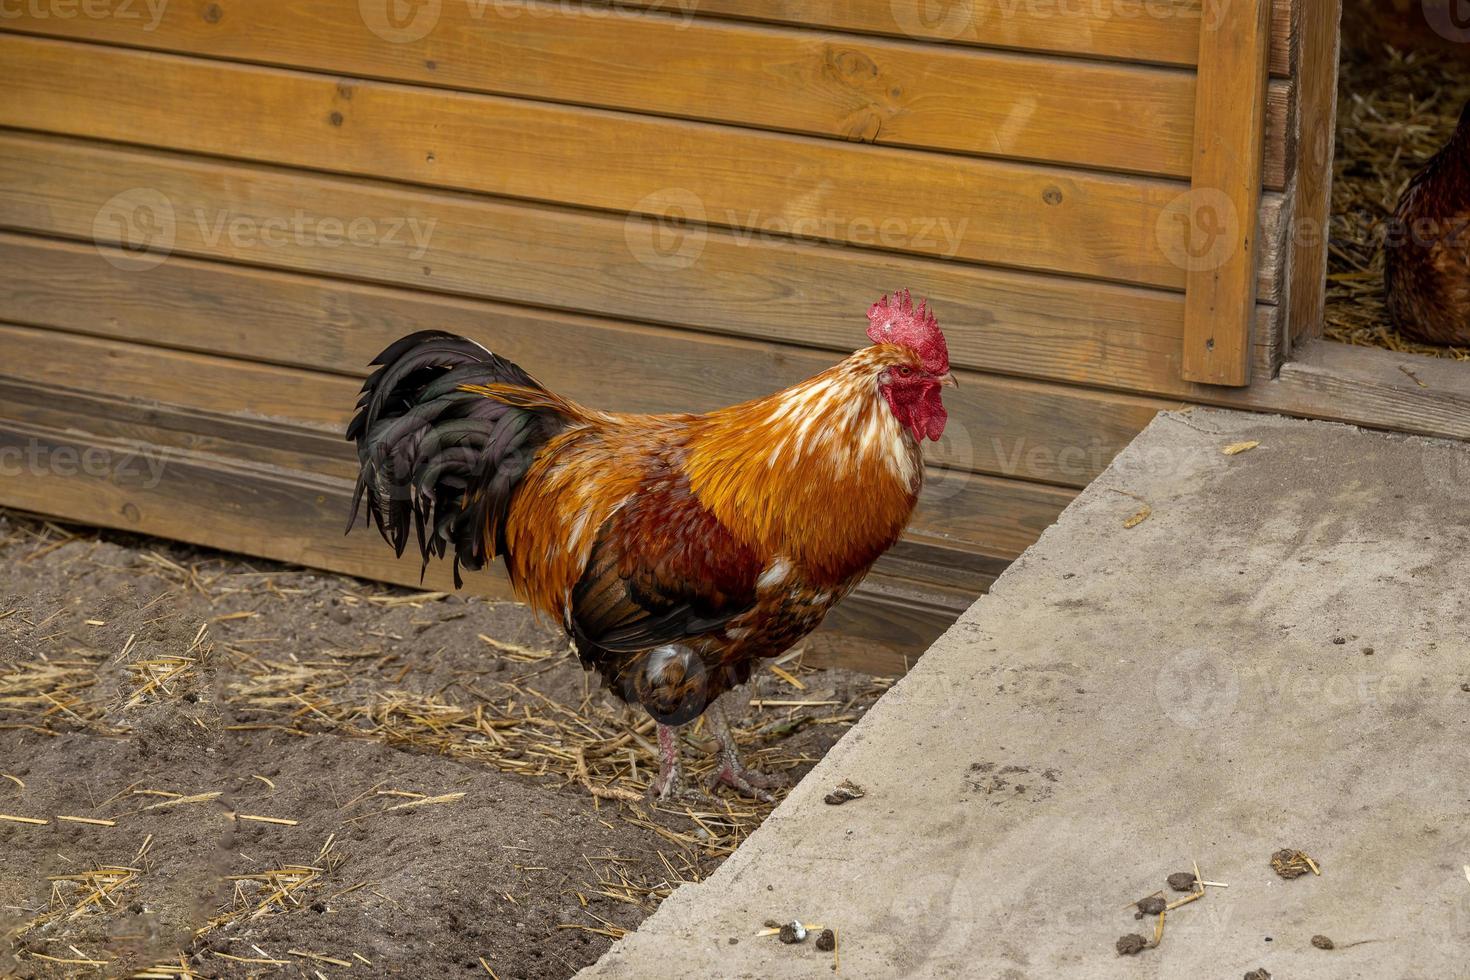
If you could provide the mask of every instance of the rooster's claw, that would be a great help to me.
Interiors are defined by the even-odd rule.
[[[727,762],[721,764],[709,781],[709,787],[711,791],[721,785],[726,785],[740,793],[766,803],[774,803],[774,796],[769,790],[783,788],[788,785],[787,780],[780,775],[763,773],[746,768],[738,763]]]

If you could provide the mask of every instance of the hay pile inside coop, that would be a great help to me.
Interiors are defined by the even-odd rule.
[[[1340,78],[1324,335],[1339,342],[1470,361],[1470,349],[1423,344],[1403,336],[1390,323],[1385,306],[1383,245],[1394,209],[1410,178],[1449,138],[1470,91],[1470,61],[1426,52],[1403,52],[1387,45],[1351,45],[1345,38]]]
[[[702,801],[654,802],[644,796],[657,764],[651,724],[605,694],[559,637],[518,605],[404,590],[145,539],[91,533],[0,513],[0,853],[0,975],[183,977],[391,975],[566,978],[588,964],[681,884],[707,878],[773,808],[721,791]],[[736,733],[751,765],[798,779],[878,699],[889,680],[805,665],[799,652],[760,671]],[[692,778],[711,769],[708,735],[692,725],[683,750]]]

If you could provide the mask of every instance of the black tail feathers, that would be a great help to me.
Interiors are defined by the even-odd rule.
[[[515,364],[460,336],[425,330],[403,338],[388,347],[372,363],[380,366],[365,382],[346,436],[357,443],[360,467],[347,531],[352,529],[365,496],[371,520],[400,557],[404,552],[412,523],[425,570],[431,555],[442,558],[453,545],[455,586],[461,585],[460,566],[476,571],[504,550],[504,528],[511,497],[539,449],[568,423],[562,415],[548,408],[512,405],[461,386],[509,385],[539,391],[544,388]]]

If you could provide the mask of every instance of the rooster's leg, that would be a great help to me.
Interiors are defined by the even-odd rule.
[[[680,762],[677,736],[678,732],[677,727],[659,723],[657,727],[657,738],[660,761],[660,771],[650,787],[650,795],[659,800],[676,799],[688,795]]]
[[[768,790],[786,785],[786,780],[779,775],[762,773],[746,768],[740,759],[724,702],[735,692],[728,692],[709,705],[705,716],[710,727],[719,744],[718,756],[715,772],[710,783],[711,790],[721,784],[727,785],[739,792],[765,802],[772,802],[774,798]]]

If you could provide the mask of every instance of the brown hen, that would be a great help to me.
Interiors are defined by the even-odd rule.
[[[1385,286],[1388,311],[1394,326],[1405,335],[1432,344],[1457,345],[1470,344],[1470,103],[1466,104],[1453,137],[1411,180],[1396,209],[1385,246]]]

